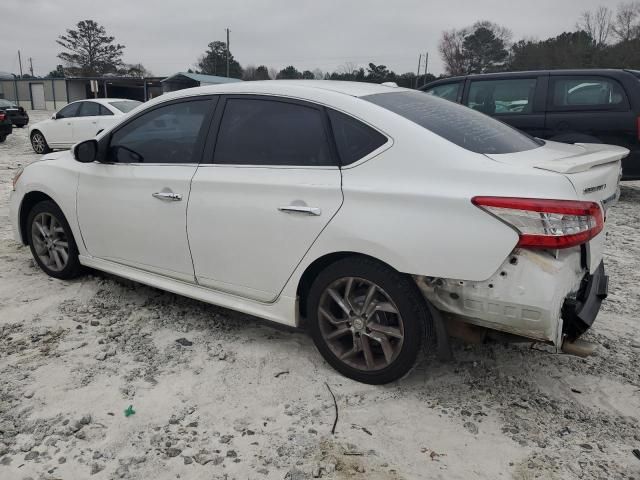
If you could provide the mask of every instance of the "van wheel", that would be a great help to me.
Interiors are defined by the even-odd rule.
[[[35,152],[39,154],[45,154],[50,152],[51,150],[48,145],[45,138],[41,132],[36,131],[31,134],[31,141],[32,147]]]
[[[389,383],[402,377],[414,366],[426,331],[430,337],[432,321],[420,292],[414,282],[408,277],[375,260],[363,257],[350,257],[333,263],[317,276],[310,290],[308,304],[309,323],[312,337],[316,346],[328,363],[345,376],[364,383],[375,384]]]
[[[80,275],[82,268],[78,256],[78,250],[71,230],[60,208],[51,201],[42,201],[34,206],[30,212],[27,221],[27,238],[33,257],[43,271],[50,276],[61,279],[71,279]]]

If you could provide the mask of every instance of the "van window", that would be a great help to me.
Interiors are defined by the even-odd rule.
[[[530,113],[532,110],[536,86],[536,78],[530,78],[526,79],[519,78],[515,79],[485,80],[479,80],[471,81],[467,102],[467,106],[473,109],[489,115],[500,114],[523,114]]]
[[[539,147],[541,144],[532,138],[499,121],[461,105],[419,92],[406,91],[368,95],[361,98],[387,109],[415,123],[457,145],[473,152],[485,154],[499,154],[521,152]]]
[[[616,80],[602,77],[575,76],[577,77],[551,77],[551,90],[552,94],[551,105],[553,109],[564,110],[604,109],[627,110],[628,104],[626,96],[622,87]]]
[[[462,85],[462,81],[457,82],[448,83],[435,86],[425,90],[425,93],[449,100],[455,102],[458,100],[459,93]]]

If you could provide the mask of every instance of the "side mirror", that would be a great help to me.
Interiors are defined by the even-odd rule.
[[[91,139],[79,143],[73,147],[73,153],[74,159],[82,163],[89,163],[93,162],[97,160],[98,147],[98,143],[95,139]]]

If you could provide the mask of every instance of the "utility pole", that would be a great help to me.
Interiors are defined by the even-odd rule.
[[[419,57],[418,67],[417,70],[415,88],[419,87],[418,86],[418,78],[419,80],[421,62],[422,54],[420,54]]]
[[[228,79],[229,75],[229,48],[230,50],[229,41],[229,35],[230,31],[229,28],[226,28],[226,35],[227,39],[226,44],[226,76]]]
[[[20,77],[22,80],[23,76],[22,65],[21,58],[21,54],[19,49],[18,51],[19,66],[20,70]]]
[[[33,58],[29,57],[30,69],[31,78],[32,77],[34,77],[34,75],[32,59]]]
[[[424,79],[423,86],[426,85],[427,81],[427,73],[429,53],[427,52],[425,55],[425,62]]]

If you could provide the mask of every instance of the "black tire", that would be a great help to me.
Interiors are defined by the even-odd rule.
[[[36,130],[31,133],[30,139],[32,147],[35,152],[39,154],[45,154],[50,152],[51,150],[43,134],[40,131]],[[41,142],[38,140],[41,139]]]
[[[79,261],[77,245],[74,239],[72,231],[63,213],[57,205],[51,201],[47,200],[38,203],[29,211],[26,227],[27,240],[34,258],[36,262],[45,273],[52,277],[66,280],[78,277],[82,272],[82,266]],[[54,218],[62,229],[64,231],[57,234],[57,239],[66,241],[67,245],[67,258],[66,263],[63,268],[57,270],[48,266],[37,252],[37,247],[33,244],[39,241],[33,237],[34,222],[42,213]]]
[[[332,264],[319,274],[313,283],[309,293],[307,307],[309,326],[314,343],[327,362],[338,371],[351,379],[368,384],[384,384],[400,379],[410,371],[415,364],[424,340],[431,343],[432,321],[426,302],[416,285],[410,278],[375,260],[367,257],[348,257]],[[392,361],[385,360],[386,366],[369,370],[352,366],[339,358],[328,343],[323,332],[327,327],[321,325],[322,321],[319,314],[320,301],[327,302],[325,290],[343,280],[351,277],[357,282],[362,280],[379,287],[384,295],[389,299],[399,314],[398,319],[402,323],[404,336],[401,345],[397,347]],[[347,333],[345,342],[355,342],[355,335],[350,341]],[[369,316],[368,323],[379,313],[375,313]],[[382,351],[380,343],[378,350],[378,354]],[[371,339],[366,341],[372,346]],[[346,326],[351,327],[351,321]]]
[[[0,143],[2,143],[6,140],[7,136],[6,135],[2,135],[1,137],[0,135]]]
[[[16,124],[15,127],[18,128],[24,128],[25,126],[25,124]]]

